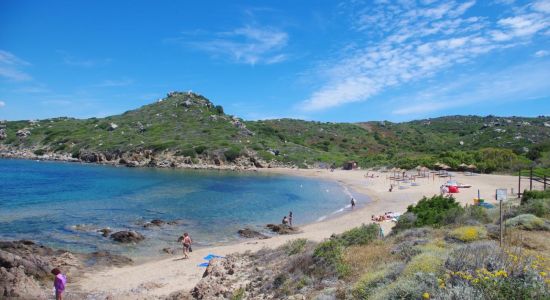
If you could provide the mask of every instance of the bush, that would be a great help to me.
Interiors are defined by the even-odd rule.
[[[364,274],[358,282],[354,285],[352,292],[354,299],[370,299],[376,292],[376,290],[382,288],[387,285],[390,284],[396,280],[402,271],[405,265],[398,263],[394,263],[388,265],[381,270],[372,272],[368,272]]]
[[[407,213],[412,213],[416,217],[415,221],[410,215],[404,218],[399,218],[396,229],[404,229],[414,227],[421,227],[429,225],[430,226],[437,227],[452,223],[463,214],[464,210],[460,205],[453,197],[435,196],[431,198],[423,198],[415,205],[410,205],[407,209]]]
[[[298,239],[292,240],[288,242],[283,246],[287,255],[292,256],[290,255],[298,254],[304,251],[307,241],[307,239],[301,238],[302,239]]]
[[[343,262],[343,245],[335,239],[331,239],[320,243],[314,250],[313,257],[322,265],[333,267],[338,275],[342,277],[348,274],[350,268]]]
[[[523,214],[507,220],[505,222],[505,226],[518,227],[528,230],[550,230],[550,226],[549,222],[541,218],[536,217],[535,215],[529,214]]]
[[[236,148],[237,147],[232,147],[224,152],[224,155],[227,161],[232,162],[236,160],[240,155],[241,153],[240,149]]]
[[[34,154],[38,156],[41,156],[45,154],[47,152],[43,149],[38,149],[34,151]]]
[[[530,199],[526,201],[521,205],[520,206],[518,210],[520,213],[527,214],[533,214],[540,218],[550,215],[550,198],[546,198],[544,199],[540,198],[536,198],[534,199]]]
[[[459,240],[463,242],[470,242],[478,240],[487,238],[487,231],[484,227],[478,226],[463,226],[465,227],[460,227],[455,229],[449,233],[449,236],[455,239]]]
[[[204,153],[204,151],[208,149],[206,148],[208,147],[201,145],[194,147],[195,152],[200,155],[200,154]]]
[[[438,291],[438,285],[437,278],[432,274],[422,273],[418,273],[408,277],[402,277],[393,283],[388,285],[381,289],[377,290],[371,299],[404,299],[408,300],[421,299],[428,299]]]
[[[224,110],[222,106],[220,105],[216,105],[214,108],[218,115],[222,115],[224,114]]]
[[[425,273],[438,274],[442,272],[444,263],[444,256],[440,255],[440,253],[426,252],[427,253],[422,253],[414,257],[405,268],[403,272],[403,276],[412,276],[415,274],[420,272]]]
[[[525,190],[522,195],[521,201],[521,205],[525,204],[527,202],[532,199],[541,199],[550,198],[550,189],[546,189],[548,190],[542,191],[533,190],[531,191]]]
[[[474,205],[467,205],[464,210],[464,212],[459,218],[458,222],[461,224],[471,225],[476,224],[481,224],[490,223],[491,219],[487,213],[487,209],[480,206]]]
[[[181,156],[194,158],[196,154],[195,150],[192,148],[185,148],[187,149],[183,149],[176,152],[176,155],[180,155]]]
[[[364,224],[359,227],[357,227],[343,233],[337,238],[343,246],[348,247],[354,245],[364,245],[368,244],[374,240],[378,238],[380,232],[380,228],[378,224],[372,224],[366,225]]]

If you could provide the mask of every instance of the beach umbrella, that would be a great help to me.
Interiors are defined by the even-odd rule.
[[[472,164],[471,164],[467,166],[468,169],[472,169],[473,170],[478,168],[474,165]]]
[[[469,167],[468,166],[468,165],[464,163],[463,163],[459,165],[459,167],[464,169]]]
[[[447,165],[443,164],[440,166],[440,167],[445,170],[451,169],[451,167]]]

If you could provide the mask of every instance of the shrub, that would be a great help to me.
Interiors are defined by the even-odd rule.
[[[44,149],[38,149],[34,151],[34,154],[40,156],[44,155],[46,152]]]
[[[460,205],[453,197],[434,196],[430,198],[424,197],[415,205],[411,205],[407,208],[407,212],[415,215],[416,219],[413,223],[412,218],[409,216],[404,219],[400,218],[396,227],[397,229],[408,228],[410,226],[419,227],[428,226],[438,227],[444,225],[453,223],[456,219],[462,215],[464,210]]]
[[[449,233],[449,236],[455,239],[459,240],[463,242],[470,242],[478,240],[487,238],[487,231],[484,227],[478,226],[463,226],[465,227],[460,227],[455,229]]]
[[[366,225],[364,224],[359,227],[357,227],[343,233],[337,238],[343,246],[348,247],[354,245],[364,245],[368,244],[374,240],[378,238],[380,232],[380,228],[378,224],[372,224]]]
[[[533,191],[531,191],[525,190],[522,195],[521,202],[522,205],[526,203],[528,200],[535,199],[541,199],[550,198],[550,190],[548,189],[544,191],[531,190]]]
[[[422,253],[414,257],[405,268],[403,272],[403,276],[412,276],[415,274],[420,272],[425,273],[437,274],[442,272],[444,263],[444,257],[438,253],[434,253],[426,252],[427,253]]]
[[[377,290],[371,299],[405,299],[409,300],[418,299],[428,299],[438,291],[438,284],[437,279],[433,274],[423,273],[417,273],[409,277],[402,277],[393,283],[388,285],[381,289]]]
[[[526,201],[520,206],[518,210],[520,213],[527,214],[533,214],[537,216],[538,217],[544,217],[550,215],[550,198],[540,199],[542,198],[536,198],[534,199],[530,199]]]
[[[496,269],[503,268],[505,264],[503,256],[503,252],[496,242],[492,241],[477,241],[460,247],[451,251],[446,260],[445,265],[446,268],[452,271],[470,271],[483,268]]]
[[[224,114],[224,110],[222,106],[220,105],[216,105],[214,108],[218,115],[222,115]]]
[[[241,287],[233,292],[233,294],[231,298],[233,300],[240,300],[245,299],[245,289],[244,289]]]
[[[541,218],[536,217],[535,215],[529,214],[523,214],[507,220],[505,222],[505,226],[519,227],[523,229],[530,230],[550,230],[550,226],[549,222]]]
[[[194,158],[196,154],[195,150],[192,148],[187,148],[176,152],[176,155],[180,155],[181,156]]]
[[[393,263],[395,264],[390,264],[381,270],[372,272],[368,272],[364,274],[361,278],[354,286],[352,290],[352,294],[354,297],[354,299],[370,299],[375,293],[377,289],[382,288],[387,285],[393,282],[397,279],[399,275],[402,271],[404,266],[398,263]]]
[[[339,277],[345,277],[349,272],[349,266],[346,265],[343,260],[343,246],[338,241],[334,239],[330,239],[319,244],[315,249],[313,255],[317,262],[321,264],[321,266],[332,267]]]
[[[488,214],[487,209],[480,206],[474,205],[467,205],[464,209],[464,213],[460,216],[458,222],[462,224],[472,225],[473,224],[483,224],[491,222],[491,219]]]
[[[208,149],[206,148],[208,147],[201,145],[194,147],[195,152],[200,155],[200,154],[204,153],[204,151]]]
[[[287,255],[291,256],[302,252],[304,251],[307,241],[307,239],[306,239],[300,238],[302,239],[298,239],[292,240],[288,242],[283,246]]]
[[[233,162],[234,161],[239,157],[241,153],[240,149],[236,148],[237,147],[232,147],[224,152],[224,155],[227,161]]]

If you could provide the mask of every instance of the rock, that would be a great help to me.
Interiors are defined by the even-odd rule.
[[[238,234],[242,237],[247,238],[251,238],[268,239],[269,237],[257,231],[252,230],[248,228],[246,228],[244,229],[238,230]]]
[[[7,138],[7,132],[6,134],[5,129],[1,128],[0,129],[0,140],[3,140]]]
[[[24,128],[25,129],[21,129],[16,132],[16,136],[23,138],[25,138],[31,135],[31,133],[28,129]]]
[[[111,122],[109,125],[109,128],[108,126],[107,130],[112,131],[113,131],[119,127],[116,123]]]
[[[112,230],[108,228],[104,228],[97,231],[103,234],[101,235],[104,237],[108,237],[109,235],[112,231]]]
[[[141,234],[135,231],[120,231],[115,233],[111,234],[111,238],[116,241],[122,243],[136,243],[141,241],[145,239],[145,237]]]
[[[265,226],[272,231],[279,234],[292,234],[299,233],[299,232],[298,228],[282,224],[276,225],[278,224],[269,224]]]
[[[172,255],[176,253],[176,250],[168,247],[164,248],[163,247],[162,252],[169,254],[173,254]]]
[[[115,266],[119,267],[131,264],[133,263],[133,260],[127,257],[119,255],[112,254],[106,251],[99,251],[84,255],[87,263],[91,263],[98,266],[106,266],[108,267]]]

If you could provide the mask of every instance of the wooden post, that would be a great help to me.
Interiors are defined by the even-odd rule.
[[[519,171],[518,180],[518,198],[520,198],[521,194],[521,170],[522,172],[521,168]]]
[[[546,185],[547,179],[546,174],[544,174],[543,183],[543,190],[546,190]]]
[[[530,191],[532,191],[532,187],[533,175],[533,169],[531,166],[530,171]]]
[[[502,247],[503,239],[503,216],[502,205],[502,201],[499,201],[500,215],[500,247]]]

